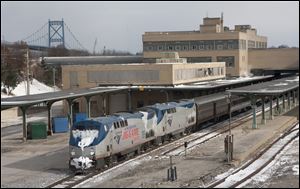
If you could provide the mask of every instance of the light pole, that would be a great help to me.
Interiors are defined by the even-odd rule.
[[[231,135],[231,93],[228,94],[229,108],[229,135]]]
[[[27,95],[30,95],[30,91],[29,78],[29,51],[27,47],[26,57],[27,71],[26,70],[27,80]]]
[[[228,130],[229,128],[229,133],[230,134],[226,135],[224,142],[225,150],[227,161],[228,163],[232,161],[233,157],[233,135],[231,133],[231,93],[229,92],[227,100],[228,104],[229,121]]]
[[[53,89],[55,92],[55,67],[53,67]]]

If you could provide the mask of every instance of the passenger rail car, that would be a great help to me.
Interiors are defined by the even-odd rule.
[[[133,113],[124,112],[118,113],[105,117],[92,118],[74,123],[71,129],[69,146],[70,156],[69,165],[71,169],[79,170],[88,169],[92,167],[98,168],[102,168],[110,165],[113,161],[117,161],[124,158],[130,157],[136,154],[152,145],[157,145],[172,138],[181,136],[185,132],[197,129],[197,126],[206,121],[211,120],[216,120],[221,117],[228,114],[228,104],[224,94],[215,94],[204,97],[200,97],[195,99],[181,100],[177,102],[171,102],[146,106],[139,109]],[[250,103],[243,98],[235,97],[231,100],[233,105],[232,110],[234,111],[246,108]]]

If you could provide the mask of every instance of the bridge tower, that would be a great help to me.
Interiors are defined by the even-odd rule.
[[[65,44],[64,27],[64,23],[63,19],[60,21],[50,21],[50,19],[49,18],[48,25],[48,37],[49,41],[48,42],[48,47],[50,48],[54,42],[55,44],[59,43],[62,44],[62,45],[65,49]]]

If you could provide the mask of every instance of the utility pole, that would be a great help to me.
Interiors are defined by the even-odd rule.
[[[53,67],[53,87],[55,93],[55,67]]]
[[[26,57],[27,69],[26,76],[27,74],[27,95],[30,95],[30,90],[29,75],[29,51],[27,47]]]

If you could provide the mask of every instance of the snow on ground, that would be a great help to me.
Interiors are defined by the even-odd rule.
[[[196,147],[197,147],[197,145],[208,139],[212,137],[214,138],[217,137],[218,133],[215,132],[211,133],[201,138],[194,141],[188,143],[188,147],[190,146],[194,146],[186,150],[188,151],[188,152],[192,150]],[[167,154],[173,156],[174,156],[182,154],[185,150],[185,148],[186,147],[182,146],[181,147],[175,150],[170,152],[170,153]],[[201,132],[200,134],[199,132],[199,137],[204,135],[208,133],[205,132]]]
[[[277,177],[283,175],[284,175],[286,170],[291,168],[292,172],[293,170],[293,175],[298,175],[299,177],[299,163],[298,165],[294,165],[292,164],[296,164],[298,160],[292,155],[295,154],[299,153],[299,149],[297,149],[293,148],[293,143],[298,141],[299,141],[299,137],[292,142],[292,143],[288,144],[284,150],[278,155],[277,155],[273,161],[256,175],[250,179],[246,182],[240,185],[239,187],[243,187],[245,186],[249,183],[251,183],[255,185],[260,185],[260,183],[264,183],[273,177],[273,176],[277,171]]]
[[[53,87],[48,86],[45,84],[35,79],[34,79],[28,83],[30,83],[30,94],[37,94],[50,92],[54,92],[54,91]],[[19,96],[26,95],[27,87],[27,82],[25,81],[23,81],[17,85],[17,87],[12,90],[12,94],[15,96]],[[5,95],[7,94],[2,93],[1,94],[1,98],[12,97],[10,96]],[[55,91],[61,90],[59,88],[55,87]],[[3,88],[3,87],[4,86],[0,87]]]
[[[37,94],[50,92],[54,92],[54,89],[35,79],[34,78],[31,82],[30,80],[30,94]],[[12,92],[15,96],[19,96],[26,95],[27,82],[25,81],[22,82],[18,84],[18,85]]]
[[[91,178],[74,187],[74,188],[83,187],[83,188],[88,187],[93,187],[93,184],[97,183],[98,184],[102,183],[107,180],[110,179],[111,179],[123,173],[125,173],[139,165],[141,165],[144,161],[148,161],[153,158],[151,157],[153,156],[147,155],[146,154],[140,159],[139,159],[140,157],[139,156],[135,158],[118,165]]]
[[[290,135],[279,141],[271,148],[257,160],[250,165],[244,169],[228,177],[225,182],[224,182],[219,185],[215,187],[217,188],[226,188],[228,187],[237,181],[241,180],[242,179],[248,175],[253,172],[262,165],[279,150],[280,147],[294,135]],[[260,173],[268,171],[273,170],[274,165],[278,159],[282,155],[277,155],[275,159],[258,174],[256,178],[260,181],[262,182],[271,177],[273,175],[271,174],[267,174],[261,175]],[[279,154],[284,154],[287,148],[289,147],[287,147]],[[295,171],[297,174],[297,167],[295,167]],[[215,178],[220,178],[220,175]],[[294,134],[296,134],[296,131],[294,131]],[[242,184],[240,187],[245,184]],[[298,124],[298,126],[296,128],[300,126]],[[281,165],[280,162],[279,165]],[[247,181],[246,184],[248,183]]]

